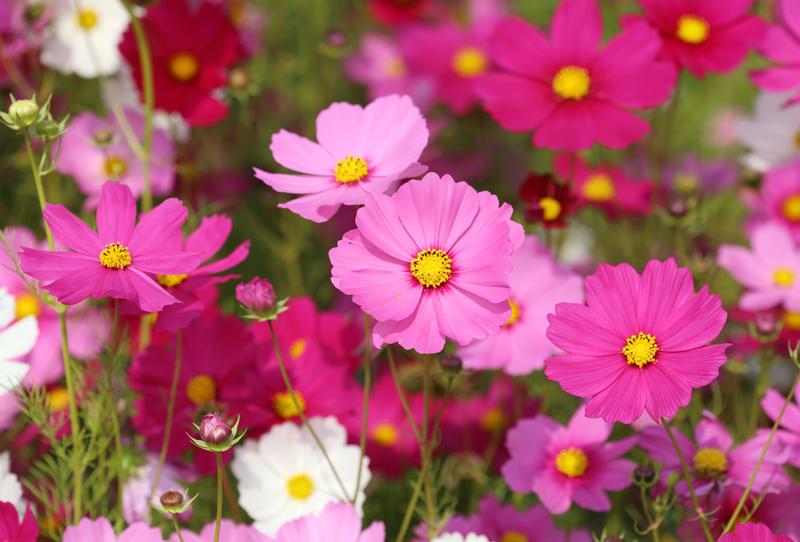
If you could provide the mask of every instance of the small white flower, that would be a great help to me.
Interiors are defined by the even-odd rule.
[[[432,542],[495,542],[489,540],[486,536],[473,533],[470,533],[465,536],[459,533],[445,533],[434,539]]]
[[[24,513],[26,508],[26,504],[23,498],[22,488],[17,476],[10,471],[10,456],[9,452],[3,452],[0,456],[0,502],[7,502],[15,506],[21,517]]]
[[[39,331],[37,320],[34,316],[27,316],[15,322],[16,314],[16,299],[3,287],[0,291],[0,395],[9,391],[21,382],[29,370],[29,364],[17,361],[29,353],[35,345],[38,337]]]
[[[360,451],[358,446],[347,445],[345,428],[334,417],[316,418],[308,420],[322,442],[349,496],[344,495],[329,466],[309,432],[302,426],[289,422],[275,426],[257,440],[248,440],[236,448],[231,467],[239,482],[240,504],[255,521],[255,527],[267,535],[273,536],[284,523],[309,514],[319,514],[331,501],[346,501],[356,488]],[[371,474],[365,457],[356,503],[356,508],[360,515],[364,499],[364,488],[370,480]]]
[[[91,78],[113,74],[120,67],[121,57],[118,48],[123,34],[129,23],[129,15],[120,0],[56,0],[52,2],[53,17],[48,38],[44,41],[41,57],[42,63],[54,69],[67,74],[74,73],[85,78]]]
[[[800,157],[800,106],[785,106],[790,95],[782,93],[763,93],[757,98],[753,117],[739,120],[738,133],[740,141],[751,149],[751,153],[745,156],[743,161],[746,166],[757,172],[764,172]]]

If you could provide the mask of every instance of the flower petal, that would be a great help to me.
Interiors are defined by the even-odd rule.
[[[90,228],[62,205],[48,204],[45,208],[43,215],[55,238],[67,248],[83,254],[88,254],[98,257],[103,247],[97,233]]]
[[[180,234],[180,230],[188,215],[188,211],[181,201],[175,198],[171,198],[166,200],[152,210],[141,217],[130,238],[128,245],[134,257],[161,249],[166,241]]]
[[[103,245],[110,243],[120,243],[127,246],[134,230],[136,219],[136,203],[128,186],[118,182],[108,181],[103,186],[96,214],[97,226],[99,239]]]

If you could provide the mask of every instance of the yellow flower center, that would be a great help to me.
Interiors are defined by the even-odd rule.
[[[524,534],[520,532],[516,531],[509,531],[504,533],[501,538],[499,542],[529,542],[528,537]]]
[[[629,365],[635,365],[640,368],[655,361],[656,355],[659,349],[654,336],[640,332],[636,335],[630,337],[626,340],[626,344],[621,351],[624,354]]]
[[[15,315],[18,320],[29,316],[39,316],[41,312],[41,305],[36,295],[29,293],[25,293],[16,297],[15,304]]]
[[[612,180],[609,175],[602,173],[591,174],[586,181],[582,190],[583,196],[587,199],[592,201],[603,202],[608,201],[614,198],[616,191]]]
[[[782,267],[775,270],[773,274],[773,280],[775,284],[779,286],[786,287],[792,286],[795,280],[795,275],[793,271],[788,268]]]
[[[502,429],[507,426],[508,422],[507,416],[502,409],[496,407],[487,410],[483,417],[481,418],[480,425],[482,429],[488,432],[494,432]]]
[[[278,392],[273,398],[272,403],[272,407],[275,413],[282,419],[287,420],[298,416],[306,411],[306,404],[301,392],[294,390],[294,400],[291,393],[287,392]]]
[[[361,181],[368,175],[368,169],[366,161],[362,157],[348,155],[343,159],[337,162],[334,173],[336,182],[343,184],[347,184]]]
[[[103,172],[108,179],[114,180],[122,177],[128,172],[128,164],[125,159],[117,155],[109,155],[104,162],[103,167]]]
[[[294,341],[290,346],[289,353],[292,359],[296,359],[300,357],[305,352],[307,345],[307,341],[301,338]]]
[[[693,460],[695,472],[702,476],[707,477],[716,477],[722,475],[727,469],[727,459],[724,453],[719,448],[701,448],[694,456]]]
[[[398,57],[394,57],[385,64],[384,69],[386,75],[391,78],[399,78],[405,75],[407,72],[406,66],[402,59]]]
[[[171,76],[176,80],[180,82],[188,82],[194,79],[199,72],[200,65],[197,58],[193,55],[189,53],[178,53],[171,57],[168,64],[168,69]]]
[[[508,320],[502,327],[509,328],[516,324],[519,320],[521,316],[521,309],[519,304],[512,297],[508,301],[509,306],[511,310],[511,313]]]
[[[453,68],[456,73],[463,77],[473,77],[481,74],[485,72],[488,66],[488,60],[486,56],[479,48],[468,46],[458,50],[453,59]]]
[[[68,405],[68,393],[65,387],[61,386],[55,386],[48,391],[46,397],[46,405],[51,413],[54,413],[62,411],[66,409]]]
[[[452,272],[452,260],[443,250],[437,249],[426,249],[417,253],[410,263],[410,271],[412,275],[423,287],[430,288],[436,288],[442,286],[450,279]]]
[[[784,326],[790,329],[795,331],[800,330],[800,312],[786,311],[783,316],[783,322]]]
[[[314,491],[315,487],[313,480],[307,474],[299,474],[294,476],[287,481],[287,491],[290,497],[296,500],[305,501],[311,496]]]
[[[589,92],[591,84],[591,79],[586,69],[578,66],[567,66],[560,69],[556,74],[552,82],[552,88],[556,95],[564,99],[568,99],[579,100],[585,97]]]
[[[157,282],[161,285],[168,288],[177,286],[181,284],[188,276],[188,274],[168,275],[162,275],[156,275]]]
[[[588,467],[588,459],[585,453],[581,450],[577,448],[568,448],[561,451],[556,458],[556,467],[558,471],[567,476],[573,478],[583,476]]]
[[[562,211],[561,203],[557,199],[550,197],[544,197],[539,200],[539,204],[542,209],[542,216],[545,221],[554,221],[559,217]]]
[[[380,445],[385,447],[389,447],[393,446],[397,443],[399,436],[398,432],[394,425],[387,423],[381,423],[375,427],[372,433],[373,440]]]
[[[679,20],[676,31],[676,36],[683,42],[696,45],[707,40],[709,33],[709,23],[704,19],[694,15],[682,15]]]
[[[190,401],[197,406],[203,406],[212,403],[216,397],[216,383],[209,375],[201,374],[190,379],[186,388],[186,394]]]
[[[98,15],[94,10],[90,9],[81,9],[77,14],[77,21],[80,28],[87,31],[91,30],[97,26],[98,22]]]
[[[800,194],[796,194],[798,195],[793,195],[785,199],[782,205],[782,211],[785,218],[791,221],[800,221]]]
[[[121,270],[127,268],[132,262],[132,258],[129,249],[120,243],[109,243],[104,247],[99,256],[99,260],[102,265],[109,269],[117,269]]]
[[[674,186],[677,191],[685,193],[694,193],[697,189],[699,184],[697,176],[683,173],[678,173],[674,179]]]

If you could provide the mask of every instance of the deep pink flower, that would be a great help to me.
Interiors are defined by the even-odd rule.
[[[165,542],[159,529],[140,522],[129,526],[117,536],[109,521],[105,518],[94,519],[84,518],[78,524],[67,527],[64,533],[62,542]]]
[[[387,25],[394,26],[412,22],[420,19],[425,15],[435,10],[437,0],[368,0],[368,4],[371,14],[377,21]]]
[[[20,520],[19,513],[13,504],[6,502],[0,502],[0,540],[11,542],[36,542],[39,535],[39,529],[37,521],[31,509],[27,508],[25,512],[24,517]]]
[[[359,205],[365,202],[369,194],[382,194],[394,188],[399,181],[422,174],[428,169],[417,162],[428,141],[428,130],[424,119],[409,97],[393,95],[377,99],[365,107],[339,102],[333,104],[318,115],[316,125],[318,143],[284,130],[273,134],[270,148],[276,161],[286,168],[301,172],[300,175],[271,173],[255,168],[255,176],[278,192],[306,195],[279,205],[315,222],[324,222],[331,218],[342,205]]]
[[[521,225],[510,220],[512,208],[487,192],[477,192],[466,183],[429,173],[420,181],[409,181],[393,195],[372,194],[364,207],[357,211],[356,229],[347,232],[330,254],[333,284],[376,320],[372,340],[377,348],[386,343],[399,343],[402,347],[424,353],[439,353],[448,337],[463,345],[498,331],[511,315],[508,299],[511,293],[508,284],[512,252],[524,241]]]
[[[776,13],[777,24],[769,27],[759,47],[759,52],[777,65],[764,69],[755,71],[752,75],[753,80],[757,86],[772,92],[794,91],[796,94],[790,102],[795,103],[800,102],[800,42],[800,5],[794,0],[777,0],[775,9]]]
[[[277,300],[273,287],[269,280],[255,277],[248,282],[237,284],[235,292],[235,297],[243,306],[252,311],[257,312],[264,312],[273,308]]]
[[[796,241],[800,241],[800,161],[796,160],[790,164],[774,168],[768,171],[764,177],[759,196],[748,201],[753,215],[753,222],[757,223],[765,220],[779,222],[789,229]]]
[[[153,281],[152,275],[188,273],[196,268],[201,259],[201,255],[171,250],[173,238],[182,234],[180,229],[187,217],[187,210],[179,200],[170,198],[145,215],[136,223],[136,203],[128,186],[114,182],[107,182],[103,187],[96,215],[97,233],[90,228],[62,205],[48,204],[44,211],[44,217],[56,239],[69,250],[52,252],[24,247],[20,254],[21,267],[26,273],[43,282],[43,288],[67,305],[73,305],[91,296],[96,299],[108,297],[130,301],[146,312],[156,312],[179,301]]]
[[[606,442],[611,433],[613,425],[600,420],[587,418],[581,405],[566,427],[543,415],[521,420],[508,434],[506,442],[511,458],[502,468],[503,477],[513,491],[524,493],[535,492],[550,513],[559,514],[567,512],[573,501],[583,508],[598,511],[611,510],[611,503],[605,491],[618,491],[630,485],[634,462],[618,458],[636,444],[636,437],[631,437],[613,442]]]
[[[650,260],[641,276],[628,264],[613,266],[603,264],[585,280],[586,305],[563,303],[556,306],[556,313],[549,316],[550,324],[546,335],[567,354],[551,358],[546,363],[545,374],[569,393],[589,399],[585,414],[612,422],[633,423],[645,410],[653,420],[673,417],[678,408],[689,403],[693,388],[710,384],[718,375],[719,367],[725,363],[728,344],[708,344],[720,334],[727,317],[718,296],[709,293],[706,285],[696,294],[689,269],[678,267],[672,258],[666,261]]]
[[[679,3],[660,0],[638,0],[645,13],[644,17],[626,17],[624,25],[644,18],[660,32],[663,43],[663,54],[697,77],[703,77],[707,72],[722,73],[730,71],[742,63],[750,50],[759,44],[767,28],[765,22],[758,17],[748,14],[753,0],[683,0]]]
[[[781,420],[780,427],[784,430],[778,431],[777,434],[784,444],[789,447],[791,451],[788,458],[788,463],[796,467],[800,467],[800,397],[795,396],[795,404],[790,403],[787,407]],[[777,391],[773,389],[768,389],[764,397],[761,401],[761,406],[765,413],[771,420],[775,421],[782,409],[786,399]]]
[[[648,124],[629,110],[656,107],[667,99],[675,84],[677,70],[669,62],[656,60],[662,45],[657,33],[642,22],[629,25],[601,50],[602,22],[596,0],[566,0],[560,3],[552,21],[549,38],[529,23],[519,18],[508,18],[499,25],[490,41],[490,57],[502,70],[483,75],[476,83],[476,89],[485,107],[505,129],[517,132],[534,131],[533,142],[534,146],[555,149],[578,150],[590,147],[598,142],[611,148],[623,148],[640,139],[651,130]]]
[[[773,534],[771,530],[765,525],[757,523],[748,522],[737,525],[735,529],[719,538],[719,542],[795,542],[792,538],[788,536]]]

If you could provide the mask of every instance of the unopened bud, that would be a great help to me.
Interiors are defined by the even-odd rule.
[[[246,308],[254,312],[259,313],[266,312],[273,308],[277,300],[274,290],[269,280],[256,277],[246,283],[241,283],[236,286],[236,299]]]
[[[161,495],[160,500],[161,505],[166,509],[174,508],[178,507],[183,503],[184,497],[182,493],[175,491],[168,491]]]
[[[39,111],[39,106],[32,100],[24,99],[13,102],[9,107],[8,113],[15,122],[22,126],[31,126],[36,122]]]
[[[443,355],[440,360],[440,364],[443,370],[447,372],[458,373],[463,369],[463,363],[461,358],[457,356],[451,355]]]
[[[224,443],[231,437],[232,431],[231,427],[219,414],[213,413],[204,416],[200,424],[200,435],[203,441],[215,445]]]
[[[633,476],[634,482],[638,485],[643,485],[647,486],[651,485],[655,482],[656,476],[656,472],[654,468],[650,465],[644,464],[646,465],[640,465],[635,468],[633,472]]]

